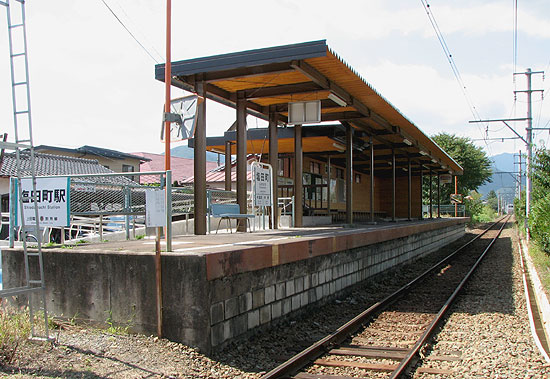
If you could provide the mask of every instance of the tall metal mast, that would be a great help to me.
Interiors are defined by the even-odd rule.
[[[17,194],[21,232],[24,254],[25,276],[25,285],[21,287],[0,290],[0,297],[4,297],[24,294],[28,296],[30,318],[31,322],[31,338],[38,339],[49,339],[48,322],[45,293],[44,272],[37,200],[39,196],[36,189],[36,175],[35,154],[33,145],[30,90],[25,11],[25,0],[14,0],[11,4],[9,0],[2,0],[0,5],[6,6],[10,60],[14,133],[15,142],[0,141],[1,150],[7,149],[14,150],[16,155],[16,179],[11,181],[10,195],[12,199]],[[36,250],[29,251],[27,244],[27,234],[29,230],[25,224],[24,210],[23,201],[34,201],[34,234],[38,240]],[[22,180],[23,176],[28,176],[29,172],[23,169],[21,160],[22,150],[28,151],[32,186],[30,196],[23,198]],[[36,332],[34,324],[36,303],[33,299],[33,294],[41,294],[41,298],[44,320],[44,335],[40,336]],[[18,220],[10,220],[10,227],[15,224]],[[12,200],[10,204],[16,204]]]

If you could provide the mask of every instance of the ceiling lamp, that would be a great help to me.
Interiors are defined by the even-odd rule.
[[[404,143],[409,146],[412,146],[412,142],[405,138],[404,140],[403,138],[403,143]]]
[[[343,106],[347,106],[347,102],[346,101],[335,94],[331,92],[328,95],[328,99],[332,100],[334,102],[340,106],[345,107]]]

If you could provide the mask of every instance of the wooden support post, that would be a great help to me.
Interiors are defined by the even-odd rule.
[[[272,202],[274,206],[273,209],[273,216],[272,218],[273,222],[272,229],[278,229],[279,220],[278,213],[278,174],[279,170],[278,165],[278,147],[277,124],[277,114],[272,110],[270,110],[269,119],[269,162],[272,167],[273,178],[272,179]]]
[[[370,215],[371,223],[374,223],[374,199],[375,179],[375,174],[374,170],[375,166],[374,161],[374,147],[373,138],[371,135],[370,140]]]
[[[237,202],[240,207],[240,212],[244,214],[248,213],[247,208],[247,153],[246,138],[247,140],[246,131],[246,100],[243,96],[243,92],[237,92],[237,111],[236,115],[237,121],[237,142],[236,140],[237,148],[237,181],[236,185],[237,193]],[[238,227],[238,231],[246,232],[246,223],[241,223]]]
[[[196,85],[196,89],[199,96],[203,96],[204,100],[198,104],[198,116],[194,139],[195,144],[194,149],[194,230],[196,235],[206,235],[206,174],[206,86],[204,81],[198,81]]]
[[[224,169],[225,177],[225,190],[227,191],[231,191],[232,187],[231,172],[232,167],[231,160],[231,141],[226,141],[225,144],[225,165]]]
[[[294,207],[295,227],[303,227],[303,161],[302,138],[302,125],[298,124],[294,126],[294,150],[295,154],[294,167],[294,199],[295,205]]]
[[[327,212],[330,217],[331,215],[331,193],[330,189],[331,179],[331,158],[330,153],[327,157]],[[332,216],[331,218],[331,223],[332,221]]]
[[[432,174],[432,170],[430,167],[429,174],[429,205],[430,219],[433,218],[433,191]]]
[[[353,184],[354,180],[353,175],[353,145],[352,128],[350,124],[346,122],[346,224],[353,224]]]
[[[392,222],[396,222],[396,166],[395,151],[396,150],[392,149]]]
[[[419,193],[420,201],[420,220],[424,219],[423,218],[423,173],[422,164],[423,163],[419,162],[419,183],[420,189]]]
[[[441,218],[441,183],[439,180],[439,173],[437,173],[437,218]]]
[[[408,162],[408,221],[412,221],[412,172],[411,161],[409,157]]]

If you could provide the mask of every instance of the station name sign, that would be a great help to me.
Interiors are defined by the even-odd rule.
[[[70,199],[70,182],[68,177],[44,178],[36,177],[36,191],[33,191],[32,178],[25,178],[21,179],[21,200],[17,181],[14,181],[15,185],[14,192],[16,196],[15,211],[17,226],[22,225],[21,214],[21,204],[23,209],[23,217],[24,225],[36,225],[35,198],[38,211],[38,223],[40,227],[60,227],[69,225]]]

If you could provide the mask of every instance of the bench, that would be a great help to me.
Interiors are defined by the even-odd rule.
[[[242,220],[246,220],[247,225],[250,231],[250,219],[256,217],[251,214],[244,214],[240,213],[240,206],[237,204],[211,204],[210,208],[211,216],[220,218],[216,232],[217,235],[222,220],[226,220],[230,231],[232,234],[231,219],[235,219],[237,222],[237,231],[239,225]]]

